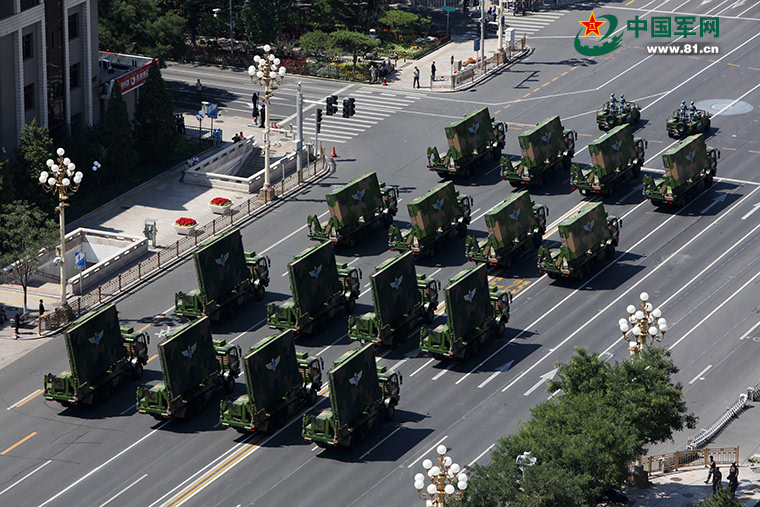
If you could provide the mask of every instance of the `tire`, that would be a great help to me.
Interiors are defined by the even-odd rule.
[[[509,180],[509,184],[514,188],[517,188],[521,186],[521,183],[513,180]]]
[[[679,135],[683,135],[685,134],[687,130],[687,125],[682,122],[680,122],[676,124],[676,131]]]
[[[640,111],[636,111],[636,112],[634,115],[633,123],[637,125],[640,121],[641,117]]]
[[[705,177],[704,182],[705,188],[710,188],[713,184],[714,180],[713,179],[713,175],[711,174],[709,174]]]
[[[423,314],[423,318],[427,325],[429,325],[433,322],[435,315],[433,309],[431,305]]]
[[[354,235],[352,234],[353,235],[349,235],[347,241],[347,245],[349,249],[353,249],[356,245],[356,239]]]
[[[611,260],[614,258],[615,252],[615,247],[611,244],[605,248],[605,255],[607,260]]]
[[[493,148],[492,153],[493,160],[498,162],[500,160],[501,156],[501,149],[499,148]]]
[[[705,124],[705,127],[703,132],[706,133],[710,130],[711,126],[711,121],[712,120],[708,119]]]
[[[572,161],[571,157],[567,156],[563,156],[562,165],[563,163],[563,169],[567,171],[569,171],[571,167],[572,163]]]
[[[265,294],[265,288],[262,284],[258,284],[255,288],[254,292],[255,300],[260,301],[264,298]]]
[[[636,165],[635,163],[632,169],[631,174],[633,178],[637,178],[640,176],[641,172],[641,166],[637,163]]]
[[[389,214],[384,214],[382,221],[384,228],[387,229],[392,225],[393,221],[393,217]]]
[[[468,225],[463,222],[459,222],[457,225],[457,233],[460,238],[464,238],[467,234],[467,226]]]
[[[142,377],[143,373],[143,364],[138,362],[135,366],[132,367],[132,375],[134,380],[138,380]]]
[[[511,255],[507,255],[502,264],[505,269],[508,268],[510,268],[512,265],[512,255],[510,254]]]
[[[318,394],[316,390],[312,387],[307,395],[306,402],[308,406],[312,406],[315,405],[318,398]]]
[[[499,338],[503,336],[506,329],[506,325],[503,320],[500,320],[495,330],[496,332],[496,337]]]
[[[230,394],[234,391],[235,384],[235,380],[232,376],[228,376],[225,380],[223,386],[225,393]]]
[[[386,418],[388,421],[392,420],[395,414],[395,405],[392,401],[386,410]]]
[[[364,242],[366,238],[366,231],[367,230],[363,229],[356,233],[356,244],[360,244]]]
[[[350,314],[354,311],[356,303],[355,299],[353,297],[349,297],[345,303],[345,305],[346,313]],[[325,328],[327,327],[325,324]]]
[[[537,231],[533,234],[532,239],[532,243],[534,248],[538,248],[541,246],[542,242],[542,235],[541,231]]]
[[[651,199],[652,204],[657,207],[658,207],[663,205],[663,201],[658,199]]]
[[[582,267],[578,270],[577,275],[577,279],[579,280],[583,280],[585,276],[585,271],[583,267]]]
[[[558,275],[556,273],[552,272],[546,272],[547,276],[551,279],[554,280],[558,279]]]
[[[608,126],[609,127],[613,127],[615,126],[617,122],[617,118],[613,115],[611,115],[611,114],[607,116],[605,120]]]

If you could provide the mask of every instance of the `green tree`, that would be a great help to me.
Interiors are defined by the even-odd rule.
[[[718,492],[699,501],[695,505],[695,507],[744,507],[743,503],[737,500],[732,500],[729,488],[723,488],[718,490]]]
[[[485,507],[506,505],[521,506],[593,506],[597,497],[608,487],[621,485],[628,476],[628,464],[646,452],[646,445],[671,439],[673,432],[697,424],[693,414],[687,414],[680,384],[673,384],[670,379],[677,371],[666,349],[648,348],[639,359],[629,359],[612,366],[582,349],[576,349],[576,354],[569,363],[558,365],[557,380],[549,383],[549,391],[562,393],[534,407],[529,421],[521,423],[517,433],[500,438],[492,451],[490,466],[473,466],[467,491],[459,505]],[[525,451],[530,451],[538,460],[535,466],[526,468],[524,480],[514,460]]]
[[[319,56],[330,49],[332,45],[332,40],[330,35],[320,30],[309,32],[303,35],[299,39],[298,44],[304,52],[315,56]]]
[[[42,171],[47,169],[46,162],[51,156],[53,145],[47,126],[38,126],[36,119],[22,128],[19,144],[15,150],[16,159],[11,167],[12,183],[15,192],[14,197],[36,204],[46,212],[52,212],[55,203],[40,187],[39,176]]]
[[[255,46],[275,42],[281,37],[294,14],[300,12],[294,0],[280,0],[273,2],[269,0],[250,0],[244,3],[240,11],[243,32],[250,45]]]
[[[65,150],[67,155],[77,166],[78,170],[82,172],[85,176],[81,184],[77,193],[81,195],[100,188],[99,180],[96,174],[91,174],[91,170],[94,162],[102,160],[103,156],[99,127],[94,126],[84,126],[73,131],[60,143]]]
[[[183,55],[185,46],[184,37],[184,20],[175,12],[162,10],[154,0],[99,0],[98,5],[99,18],[98,24],[100,50],[132,54],[139,54],[159,58],[161,62],[171,58],[178,58]]]
[[[416,14],[400,10],[390,10],[383,12],[378,21],[381,24],[388,26],[392,31],[397,33],[399,37],[404,36],[411,36],[415,31],[422,32],[426,32],[429,26],[431,21],[429,17],[423,17]]]
[[[338,27],[347,26],[352,18],[352,12],[346,3],[340,0],[312,0],[310,9],[301,15],[295,16],[291,19],[291,24],[297,29],[329,31],[334,30]]]
[[[0,223],[4,224],[0,231],[0,265],[12,266],[7,274],[9,280],[18,282],[23,288],[23,303],[24,313],[27,309],[27,290],[32,277],[42,263],[41,251],[51,249],[57,244],[58,232],[55,222],[36,206],[23,201],[18,201],[0,206]]]
[[[141,89],[140,96],[135,109],[134,120],[134,130],[136,142],[145,160],[156,162],[167,157],[173,153],[179,140],[173,108],[173,97],[167,88],[157,64],[155,62],[150,65],[148,76]]]
[[[104,174],[111,176],[118,184],[136,164],[138,159],[138,155],[134,147],[132,126],[129,120],[126,103],[123,98],[119,84],[115,83],[112,89],[110,98],[101,127],[101,137],[104,150],[104,159],[102,163]]]
[[[9,170],[10,165],[8,160],[3,158],[4,159],[0,159],[0,195],[14,195],[13,183],[11,177],[10,168]]]
[[[366,35],[358,32],[347,30],[341,30],[330,33],[330,36],[333,42],[334,47],[352,55],[353,61],[353,71],[356,72],[356,66],[359,55],[370,51],[377,46],[377,41]]]

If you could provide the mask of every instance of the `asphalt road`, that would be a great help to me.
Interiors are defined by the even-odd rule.
[[[382,181],[399,186],[402,200],[397,224],[409,223],[403,205],[439,182],[435,174],[424,169],[427,145],[445,146],[443,126],[483,105],[509,125],[506,153],[518,156],[517,134],[548,116],[559,114],[565,127],[578,131],[576,163],[589,163],[587,143],[600,136],[593,114],[612,91],[642,104],[642,121],[636,135],[648,140],[646,171],[662,171],[661,153],[673,144],[664,131],[665,117],[682,101],[746,102],[755,108],[742,114],[716,114],[707,144],[721,150],[716,184],[683,209],[656,208],[642,198],[639,184],[603,201],[608,212],[624,218],[616,259],[582,283],[555,282],[537,273],[533,253],[507,271],[490,271],[492,283],[515,293],[511,319],[504,337],[487,343],[476,357],[465,363],[440,362],[418,354],[416,334],[395,350],[378,349],[379,362],[398,369],[405,377],[395,421],[377,428],[354,450],[322,450],[301,440],[299,417],[271,438],[256,434],[245,436],[218,426],[217,396],[201,415],[188,423],[160,423],[134,412],[135,384],[122,387],[109,402],[91,411],[66,410],[41,398],[42,375],[68,369],[63,340],[53,341],[0,370],[6,411],[0,414],[0,502],[6,505],[174,505],[303,505],[317,501],[331,505],[406,505],[418,502],[412,483],[424,457],[433,457],[436,444],[443,442],[458,463],[488,462],[487,451],[499,436],[515,431],[518,421],[530,418],[530,408],[548,397],[543,383],[557,361],[569,361],[576,346],[599,352],[612,362],[629,356],[616,327],[628,304],[637,304],[639,293],[646,290],[671,324],[663,344],[671,349],[689,405],[705,428],[747,387],[760,380],[757,317],[760,185],[758,176],[760,80],[760,5],[696,1],[663,5],[639,2],[596,8],[596,15],[610,12],[622,20],[655,15],[721,15],[718,56],[647,56],[645,45],[626,33],[623,46],[610,55],[588,59],[575,52],[571,40],[590,10],[573,9],[530,39],[535,51],[529,58],[486,82],[464,92],[434,95],[303,78],[307,123],[328,94],[357,97],[357,117],[328,119],[322,138],[341,144],[336,172],[243,229],[244,245],[272,258],[272,280],[265,302],[289,298],[286,264],[308,245],[304,221],[308,214],[325,215],[324,193],[368,171],[376,171]],[[151,355],[162,334],[181,321],[171,314],[174,291],[195,289],[194,264],[185,261],[117,302],[122,322],[151,333]],[[217,69],[195,70],[177,66],[163,72],[171,87],[179,91],[200,76],[208,93],[232,116],[247,117],[250,89],[241,73]],[[475,200],[471,234],[486,234],[482,215],[513,192],[494,167],[456,186]],[[214,328],[214,335],[238,344],[245,350],[272,332],[264,326],[265,304],[250,302],[233,320]],[[569,188],[566,175],[559,174],[543,188],[530,190],[536,202],[549,206],[552,226],[580,206],[584,199]],[[339,315],[325,333],[296,344],[330,363],[349,348],[345,316]],[[374,267],[389,256],[385,235],[379,230],[352,253],[342,252],[341,259],[363,269],[363,288]],[[465,266],[463,240],[454,240],[449,249],[433,259],[418,261],[416,269],[445,282]],[[271,112],[286,124],[294,111],[295,78],[281,86]],[[722,446],[742,445],[744,457],[759,445],[756,434],[731,434],[739,441],[715,441]],[[675,442],[658,446],[657,451],[683,449],[692,431],[676,434]],[[161,380],[160,366],[152,359],[142,381],[149,384]],[[356,312],[370,311],[370,294],[363,292]],[[556,228],[550,227],[545,241],[557,242]],[[316,410],[330,405],[323,397]]]

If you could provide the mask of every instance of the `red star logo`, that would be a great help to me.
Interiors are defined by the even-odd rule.
[[[579,21],[585,28],[584,38],[590,34],[594,34],[600,38],[602,37],[599,31],[599,27],[607,21],[597,21],[592,11],[588,21]]]

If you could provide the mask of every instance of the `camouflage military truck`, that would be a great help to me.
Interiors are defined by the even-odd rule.
[[[639,104],[627,101],[623,104],[615,103],[611,109],[609,100],[608,101],[598,108],[596,114],[596,121],[600,130],[605,131],[624,124],[635,125],[640,121],[640,112],[641,108]]]
[[[242,239],[239,229],[234,229],[226,233],[208,240],[193,253],[199,290],[193,290],[187,293],[179,292],[175,294],[175,314],[193,319],[206,315],[213,321],[222,321],[233,316],[239,307],[253,294],[257,300],[262,300],[270,280],[269,271],[270,262],[267,256],[257,256],[255,252],[243,250]]]
[[[623,222],[614,216],[607,215],[601,202],[585,204],[578,212],[558,225],[561,244],[560,248],[550,249],[545,246],[541,246],[538,252],[538,268],[540,272],[545,273],[552,279],[563,277],[582,279],[588,274],[594,265],[605,260],[611,260],[619,243],[619,232]]]
[[[243,357],[244,376],[247,393],[232,400],[227,399],[220,401],[220,421],[223,427],[233,427],[240,432],[257,430],[272,433],[278,429],[304,405],[312,406],[316,402],[322,383],[323,360],[310,356],[305,352],[297,352],[294,345],[295,338],[292,330],[288,330],[264,339],[251,348]]]
[[[423,328],[420,333],[420,350],[438,359],[451,358],[466,360],[477,353],[481,344],[490,336],[498,337],[502,336],[510,316],[511,294],[494,287],[489,287],[487,277],[487,267],[482,264],[461,271],[444,287],[447,322],[433,329]]]
[[[711,114],[704,110],[698,109],[694,111],[679,108],[671,113],[666,120],[666,127],[669,137],[674,138],[682,138],[699,133],[707,133],[711,125]]]
[[[316,443],[320,447],[340,446],[353,447],[365,439],[367,432],[384,417],[389,420],[393,418],[400,396],[401,375],[383,366],[376,366],[373,343],[368,343],[357,349],[343,354],[327,372],[329,387],[330,408],[322,411],[318,414],[308,413],[304,415],[302,435],[305,440]]]
[[[370,276],[374,312],[366,313],[357,317],[350,315],[348,321],[348,336],[353,341],[371,342],[394,347],[407,339],[411,331],[417,327],[417,322],[420,317],[428,324],[433,321],[435,311],[438,305],[438,292],[440,284],[437,280],[416,273],[412,252],[388,259],[379,265]]]
[[[717,172],[717,162],[720,157],[719,150],[706,146],[703,134],[696,134],[685,139],[675,147],[662,154],[662,159],[665,170],[664,177],[655,179],[652,175],[644,175],[643,180],[643,196],[651,201],[653,205],[671,204],[682,206],[690,202],[701,191],[710,187]]]
[[[373,172],[356,179],[344,186],[327,194],[326,198],[330,214],[329,220],[325,224],[320,224],[317,215],[312,215],[307,218],[308,233],[309,239],[323,241],[332,241],[334,244],[353,248],[355,244],[363,242],[369,229],[382,225],[387,229],[392,223],[398,209],[398,192],[396,187],[388,186],[384,183],[378,183],[377,175]]]
[[[592,193],[613,194],[624,185],[627,180],[639,177],[645,156],[646,140],[634,137],[630,125],[620,125],[588,145],[591,156],[591,165],[587,168],[581,169],[578,165],[573,165],[570,170],[571,176],[570,181],[572,189],[577,189],[581,195],[588,195]]]
[[[132,327],[119,327],[116,306],[111,304],[100,309],[88,313],[71,324],[64,331],[64,337],[71,370],[58,375],[49,372],[44,378],[44,395],[47,400],[56,401],[66,407],[74,405],[96,406],[110,397],[114,388],[127,381],[141,378],[143,371],[143,366],[147,363],[149,338],[146,333],[136,333]]]
[[[443,249],[445,242],[456,235],[465,237],[471,218],[472,199],[468,196],[460,194],[454,187],[453,182],[446,182],[438,185],[426,193],[407,204],[411,225],[411,229],[400,230],[395,224],[389,228],[389,245],[391,250],[403,252],[411,251],[416,255],[432,256]]]
[[[546,119],[518,137],[522,153],[522,157],[515,168],[508,156],[501,158],[501,171],[502,179],[508,181],[514,187],[531,184],[541,186],[547,181],[549,172],[561,166],[569,170],[574,153],[576,134],[573,130],[563,129],[558,115]]]
[[[158,354],[164,381],[151,387],[138,386],[136,395],[138,412],[148,414],[159,420],[173,418],[188,420],[201,412],[215,391],[221,386],[229,394],[234,390],[235,380],[240,372],[240,348],[234,345],[228,345],[225,340],[212,339],[209,318],[205,317],[185,324],[170,333],[158,345]]]
[[[526,189],[515,194],[490,210],[484,216],[488,231],[488,238],[480,242],[475,236],[467,236],[465,254],[468,261],[488,263],[494,266],[509,267],[526,251],[533,247],[540,247],[546,228],[546,219],[548,215],[548,207],[541,205],[537,205],[530,197]]]
[[[270,328],[277,329],[292,329],[297,333],[314,335],[326,328],[337,313],[339,307],[343,306],[349,314],[354,310],[356,301],[360,293],[361,270],[336,262],[333,243],[327,242],[320,245],[309,248],[297,255],[288,265],[292,298],[282,303],[276,302],[270,303],[267,309],[267,321]]]
[[[507,124],[491,117],[486,106],[445,127],[445,131],[449,148],[443,158],[440,157],[437,147],[428,147],[427,152],[428,167],[430,171],[436,171],[440,177],[455,176],[461,176],[468,178],[474,170],[482,166],[481,162],[489,155],[497,162],[506,143]]]

